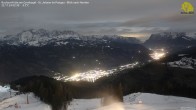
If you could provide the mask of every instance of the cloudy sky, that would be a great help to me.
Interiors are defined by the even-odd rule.
[[[87,1],[91,4],[69,5],[30,5],[30,7],[10,8],[12,7],[0,7],[0,34],[9,34],[32,28],[39,29],[37,28],[42,28],[50,30],[71,30],[76,31],[82,34],[113,34],[122,35],[128,37],[136,37],[142,40],[147,39],[151,33],[155,33],[168,31],[181,32],[186,32],[191,34],[196,32],[196,14],[190,15],[185,15],[181,14],[181,5],[185,0],[80,0],[83,1]],[[195,6],[196,6],[196,0],[186,0]],[[25,1],[23,0],[14,0],[17,1]],[[34,0],[25,0],[28,1],[36,1]],[[53,0],[56,1],[61,1],[59,0]],[[69,0],[72,1],[77,1],[75,0]],[[0,0],[5,1],[7,0]]]

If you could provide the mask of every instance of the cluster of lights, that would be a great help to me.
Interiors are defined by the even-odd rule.
[[[135,67],[135,66],[139,64],[139,62],[135,62],[135,63],[124,65],[120,66],[119,69],[122,70]]]
[[[93,82],[98,79],[104,76],[107,76],[113,72],[111,70],[111,73],[107,71],[101,70],[91,70],[86,72],[81,73],[77,73],[74,75],[70,77],[65,79],[65,81],[84,81]]]
[[[157,49],[153,50],[153,53],[149,55],[155,60],[158,60],[166,56],[166,53],[169,53],[164,51],[166,50],[164,49]],[[150,50],[152,50],[151,48]]]
[[[59,73],[55,73],[53,78],[57,80],[61,80],[66,79],[69,77],[67,76],[62,75]]]
[[[117,71],[121,71],[129,68],[134,68],[137,64],[138,66],[139,62],[135,62],[135,63],[124,65],[114,69],[106,70],[97,69],[88,71],[87,72],[77,73],[74,75],[70,77],[61,75],[62,74],[56,74],[54,78],[53,76],[54,79],[59,80],[66,81],[64,82],[71,81],[83,81],[94,82],[98,79],[102,77],[103,77],[107,76],[106,77],[112,74],[117,73]]]

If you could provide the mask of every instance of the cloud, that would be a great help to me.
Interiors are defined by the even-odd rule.
[[[164,26],[164,22],[166,24],[172,23],[170,24],[179,23],[184,23],[184,22],[186,23],[194,21],[196,18],[196,16],[194,15],[183,15],[179,13],[178,13],[174,12],[176,13],[171,13],[163,15],[162,14],[154,16],[147,16],[143,17],[130,20],[125,22],[120,25],[123,26],[139,26],[143,27],[141,26],[145,27],[146,25],[149,26],[160,26],[160,28],[163,24]],[[155,22],[159,22],[158,24]],[[169,24],[168,27],[170,26]],[[161,24],[162,22],[162,25]]]
[[[43,28],[51,30],[55,29],[63,30],[67,29],[76,31],[83,34],[116,34],[120,35],[125,34],[127,35],[142,34],[146,36],[152,33],[162,32],[167,31],[183,31],[187,32],[194,33],[196,28],[195,20],[196,18],[195,14],[193,15],[184,15],[180,14],[181,10],[181,5],[185,0],[119,0],[81,0],[84,1],[88,1],[91,3],[88,5],[74,5],[58,6],[54,5],[50,6],[45,5],[41,6],[34,6],[27,8],[4,8],[0,7],[0,32],[5,34],[16,33],[22,30],[32,28]],[[196,0],[189,0],[192,4],[196,4]],[[23,0],[16,0],[19,1],[25,1]],[[29,1],[35,1],[31,0]],[[57,1],[63,1],[59,0]]]

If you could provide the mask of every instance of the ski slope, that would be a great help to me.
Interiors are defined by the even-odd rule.
[[[134,93],[123,97],[125,98],[123,103],[114,103],[108,106],[102,106],[101,104],[101,100],[100,98],[90,99],[75,99],[68,105],[68,109],[66,110],[196,110],[196,99],[187,98],[183,97],[169,96],[160,95],[148,93]],[[35,97],[33,93],[28,93],[29,104],[27,104],[27,94],[15,95],[15,94],[10,97],[9,92],[9,88],[5,89],[7,88],[0,86],[0,110],[51,110],[51,107],[47,104],[46,104],[39,100],[39,98]],[[15,107],[16,102],[19,107],[15,109]]]
[[[136,100],[134,101],[129,100],[132,99],[133,95],[129,95],[124,97],[124,103],[119,103],[113,104],[109,106],[100,108],[95,110],[113,110],[114,108],[118,108],[114,110],[196,110],[196,99],[194,99],[186,98],[182,97],[166,96],[154,94],[144,93],[143,93],[134,99]]]
[[[9,86],[5,86],[5,87],[0,86],[0,110],[51,110],[51,107],[48,105],[40,101],[38,97],[34,97],[36,96],[32,93],[29,93],[28,96],[29,104],[27,104],[27,94],[23,94],[19,95],[12,94],[10,98],[10,94],[9,90],[10,92]],[[14,93],[16,93],[12,90],[10,90]],[[17,104],[17,108],[16,106]]]
[[[167,96],[154,94],[146,93],[135,93],[125,96],[124,97],[124,103],[115,103],[108,106],[102,107],[100,101],[101,103],[101,99],[76,99],[72,101],[68,108],[68,110],[196,110],[196,99],[185,98],[183,97]]]
[[[29,104],[27,104],[27,94],[23,94],[7,99],[1,102],[0,103],[0,110],[17,110],[15,109],[24,110],[51,110],[50,106],[42,102],[36,97],[35,97],[33,93],[29,93],[31,94],[28,94],[29,102]],[[16,109],[15,103],[16,105],[16,102],[18,107]]]

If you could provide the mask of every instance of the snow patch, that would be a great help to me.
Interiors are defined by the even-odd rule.
[[[7,85],[8,86],[1,86],[0,84],[0,93],[2,92],[6,92],[11,88]]]
[[[184,57],[182,59],[178,61],[170,62],[167,64],[171,67],[177,67],[189,69],[195,69],[196,67],[196,59]]]
[[[14,97],[4,100],[0,102],[0,110],[18,110],[16,109],[23,110],[51,110],[51,107],[48,105],[40,101],[39,98],[35,97],[36,96],[32,93],[30,93],[28,94],[29,104],[27,104],[27,94],[24,94],[18,95]]]

